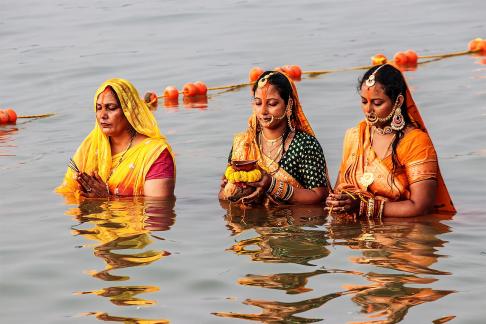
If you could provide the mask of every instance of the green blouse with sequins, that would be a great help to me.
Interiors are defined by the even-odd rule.
[[[299,182],[304,188],[309,189],[320,187],[329,187],[329,180],[327,177],[327,170],[326,163],[322,147],[316,138],[304,132],[297,131],[288,148],[279,162],[279,166],[282,168]],[[232,151],[231,149],[229,156],[228,162],[231,162]]]
[[[327,187],[329,183],[326,170],[327,170],[326,163],[322,147],[316,138],[304,132],[297,131],[288,149],[280,160],[279,165],[300,183],[303,187],[308,189],[320,187]]]

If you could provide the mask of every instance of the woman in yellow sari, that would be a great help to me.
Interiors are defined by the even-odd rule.
[[[249,119],[248,129],[243,133],[237,134],[234,138],[232,148],[228,162],[256,160],[259,168],[263,171],[263,176],[260,181],[245,184],[260,190],[267,198],[276,203],[287,204],[315,204],[324,201],[329,191],[329,180],[323,151],[302,109],[294,82],[282,72],[268,71],[261,75],[253,87],[253,113]],[[219,198],[224,200],[230,198],[225,195],[223,188],[227,181],[226,176],[223,180]]]
[[[136,89],[129,81],[122,79],[112,79],[103,83],[98,89],[94,97],[94,107],[96,115],[96,123],[94,128],[78,148],[65,175],[63,184],[57,188],[57,192],[65,194],[73,194],[77,197],[82,196],[91,198],[115,196],[138,196],[142,195],[165,198],[172,198],[175,184],[175,164],[172,151],[164,136],[160,132],[155,118],[145,102],[140,98]]]
[[[402,74],[397,68],[389,64],[385,64],[371,68],[365,73],[359,84],[362,106],[366,118],[355,127],[347,131],[344,140],[343,155],[335,190],[326,200],[327,209],[333,212],[344,213],[353,213],[369,217],[412,217],[432,213],[454,213],[455,210],[439,169],[437,155],[420,114]]]

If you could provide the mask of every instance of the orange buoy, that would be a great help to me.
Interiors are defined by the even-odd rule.
[[[481,44],[483,41],[484,40],[480,38],[476,38],[472,40],[468,43],[468,50],[472,52],[476,52],[481,50]]]
[[[197,90],[197,95],[206,96],[208,91],[207,87],[205,83],[201,81],[198,81],[193,84],[196,86]]]
[[[9,120],[9,116],[7,112],[6,111],[2,109],[1,111],[0,109],[0,125],[3,124],[7,124]]]
[[[292,69],[290,65],[285,65],[280,67],[280,71],[286,74],[291,78],[293,79],[293,73]]]
[[[403,52],[397,52],[394,56],[394,62],[400,67],[405,67],[408,63],[408,59],[407,55]]]
[[[158,97],[156,93],[154,92],[147,92],[144,97],[144,101],[147,103],[150,108],[150,110],[154,110],[157,108],[158,102]]]
[[[293,73],[293,79],[296,81],[300,81],[301,79],[302,74],[302,70],[300,66],[296,65],[291,65],[292,75]]]
[[[413,50],[410,49],[406,51],[405,54],[407,57],[407,64],[410,66],[416,66],[418,61],[418,57],[417,53]]]
[[[479,40],[473,44],[473,51],[477,54],[482,56],[486,56],[486,39],[482,39],[478,38],[472,41],[474,41]]]
[[[186,83],[184,86],[182,91],[183,91],[184,96],[193,97],[191,96],[196,96],[198,93],[198,88],[193,84],[195,83]]]
[[[179,95],[179,92],[177,88],[173,86],[168,86],[164,89],[163,96],[164,98],[177,99]]]
[[[257,66],[252,68],[251,68],[249,72],[249,81],[251,82],[255,82],[264,72],[264,70]]]
[[[384,54],[378,53],[379,54],[375,54],[372,58],[371,56],[371,63],[373,66],[377,65],[381,65],[386,63],[387,62],[387,58]]]
[[[15,111],[11,108],[7,108],[5,111],[8,116],[8,123],[13,123],[15,124],[17,120],[17,115]]]

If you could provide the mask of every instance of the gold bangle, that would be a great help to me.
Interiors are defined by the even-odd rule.
[[[368,202],[367,215],[368,220],[371,220],[369,219],[373,218],[375,206],[375,199],[373,198],[369,198]]]
[[[360,216],[361,217],[365,215],[367,208],[367,203],[363,200],[361,200],[360,203],[360,207],[358,216]]]
[[[381,223],[382,219],[383,213],[385,201],[384,200],[380,200],[381,202],[378,213],[378,217]]]

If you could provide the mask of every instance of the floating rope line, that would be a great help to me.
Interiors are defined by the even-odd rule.
[[[180,92],[175,86],[170,86],[166,87],[162,95],[158,96],[152,91],[149,98],[145,97],[148,104],[156,109],[157,103],[154,99],[164,99],[164,106],[169,107],[177,107],[179,95],[183,95],[184,99],[184,104],[191,103],[200,103],[200,98],[205,96],[207,104],[207,91],[225,90],[214,94],[217,95],[236,90],[244,87],[253,85],[254,83],[264,71],[259,67],[253,67],[249,72],[249,82],[245,82],[239,83],[212,87],[208,87],[201,81],[193,83],[186,83]],[[455,52],[427,55],[418,55],[414,50],[408,50],[404,52],[397,52],[390,61],[404,71],[414,71],[419,65],[426,64],[447,58],[468,55],[475,55],[486,56],[486,40],[481,38],[477,38],[470,41],[468,45],[468,50]],[[302,71],[299,65],[287,65],[275,68],[274,70],[286,73],[295,81],[301,81],[302,76],[308,76],[304,79],[314,78],[321,75],[333,73],[361,70],[366,70],[376,65],[380,65],[389,61],[385,55],[381,54],[377,54],[371,58],[371,64],[344,68],[315,70]]]
[[[149,105],[150,109],[155,110],[158,105],[158,99],[164,99],[164,107],[175,107],[179,106],[179,95],[183,95],[183,101],[184,105],[188,104],[198,108],[206,106],[208,98],[245,87],[253,85],[264,71],[259,67],[253,67],[249,72],[249,81],[240,83],[212,87],[208,87],[204,82],[200,81],[192,83],[186,83],[180,91],[174,86],[166,87],[162,95],[158,95],[154,92],[147,92],[144,97],[145,102]],[[475,38],[468,43],[468,50],[455,52],[427,55],[418,55],[414,50],[408,50],[404,52],[397,52],[391,61],[403,71],[413,71],[420,65],[429,63],[452,57],[468,55],[486,56],[486,39],[479,38]],[[303,75],[310,79],[326,74],[369,69],[373,66],[383,64],[389,61],[385,55],[381,54],[376,54],[371,59],[371,64],[344,68],[302,71],[299,65],[285,65],[280,67],[276,67],[274,70],[285,73],[295,81],[301,81]],[[0,124],[15,123],[17,118],[34,119],[52,117],[55,113],[50,113],[34,115],[25,115],[17,116],[14,110],[10,108],[4,110],[0,108]],[[212,95],[208,97],[208,91],[217,91],[223,90]],[[486,64],[486,59],[483,58],[479,63]]]
[[[55,113],[47,113],[45,114],[29,115],[20,115],[16,117],[18,118],[45,118],[50,117],[55,115]]]

